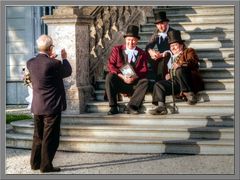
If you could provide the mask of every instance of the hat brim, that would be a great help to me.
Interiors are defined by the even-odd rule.
[[[156,24],[163,22],[169,22],[169,19],[165,19],[161,20],[158,20],[153,23]]]
[[[181,43],[185,42],[185,40],[176,40],[168,42],[168,44],[177,43],[175,42]]]
[[[130,34],[127,34],[123,36],[124,38],[129,37],[134,37],[140,40],[140,36],[138,36]]]

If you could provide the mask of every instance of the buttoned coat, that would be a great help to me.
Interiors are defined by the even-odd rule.
[[[27,67],[29,71],[32,83],[33,93],[33,98],[32,102],[31,111],[34,115],[47,115],[56,114],[60,113],[66,109],[66,102],[65,91],[63,82],[63,78],[70,76],[72,72],[71,64],[66,59],[61,62],[61,61],[54,59],[50,58],[45,54],[38,54],[37,56],[27,61]]]
[[[125,53],[124,52],[126,49],[126,45],[120,45],[113,47],[111,54],[109,57],[108,62],[108,69],[110,73],[117,74],[121,73],[120,69],[127,61],[127,57]],[[146,52],[141,49],[137,47],[136,48],[135,50],[139,51],[137,56],[136,61],[133,66],[133,68],[139,78],[145,78],[147,74],[148,70],[147,65],[147,57]]]

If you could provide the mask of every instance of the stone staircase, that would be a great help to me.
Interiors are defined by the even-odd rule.
[[[198,93],[198,103],[193,106],[188,105],[184,102],[176,102],[178,110],[178,114],[172,114],[172,98],[167,96],[168,115],[160,116],[153,116],[147,113],[151,106],[151,95],[146,95],[142,110],[142,114],[138,115],[119,114],[110,116],[105,113],[109,110],[108,102],[104,101],[104,79],[97,82],[95,93],[95,100],[88,103],[86,109],[88,113],[77,115],[63,115],[61,127],[61,140],[59,149],[67,151],[99,152],[122,153],[165,153],[188,154],[234,154],[234,6],[180,6],[176,7],[172,6],[169,7],[158,7],[153,11],[166,10],[171,26],[176,29],[182,30],[182,38],[186,40],[186,44],[191,47],[195,48],[200,58],[201,73],[204,79],[206,90]],[[13,129],[7,131],[7,147],[27,148],[30,149],[32,140],[33,124],[32,120],[14,122],[11,124]],[[153,16],[147,18],[147,23],[141,26],[141,40],[138,45],[144,49],[147,42],[155,28]],[[123,100],[118,102],[122,111],[129,99],[123,96]]]

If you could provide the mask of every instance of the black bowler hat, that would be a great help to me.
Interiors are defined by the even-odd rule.
[[[155,23],[156,24],[157,24],[161,22],[167,21],[168,23],[169,20],[166,16],[166,12],[162,11],[163,12],[159,12],[155,14],[154,13]]]
[[[140,39],[140,37],[138,33],[139,33],[139,27],[134,25],[129,25],[127,28],[126,35],[125,33],[124,38],[127,37],[135,37],[139,39]]]
[[[181,32],[178,30],[172,30],[174,31],[169,31],[168,34],[168,43],[171,44],[177,42],[181,43],[186,41],[184,40],[182,40],[181,36]]]

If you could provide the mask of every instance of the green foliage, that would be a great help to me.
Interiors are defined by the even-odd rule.
[[[25,114],[6,114],[6,123],[8,124],[14,121],[23,120],[28,119],[32,119],[32,116]]]

